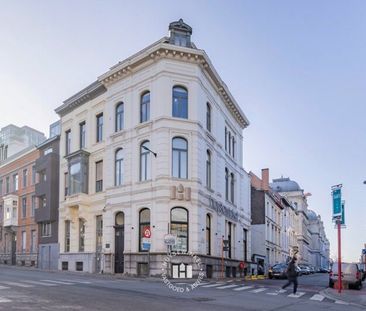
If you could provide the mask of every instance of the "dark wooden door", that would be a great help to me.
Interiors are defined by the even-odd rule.
[[[116,226],[115,229],[115,273],[123,273],[124,271],[124,226]]]

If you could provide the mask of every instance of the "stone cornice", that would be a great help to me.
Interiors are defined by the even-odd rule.
[[[219,76],[206,53],[202,50],[183,47],[165,43],[163,39],[138,53],[113,67],[107,72],[99,77],[98,80],[107,87],[137,71],[142,67],[149,65],[158,60],[163,58],[183,61],[199,65],[206,74],[213,84],[224,103],[243,129],[249,125],[249,121],[231,94],[226,85]]]

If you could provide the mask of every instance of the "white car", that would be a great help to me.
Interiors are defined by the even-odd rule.
[[[347,283],[350,287],[354,287],[359,290],[362,288],[362,274],[357,264],[355,263],[342,263],[341,270],[341,277],[342,283]],[[335,283],[338,282],[338,263],[336,262],[335,261],[329,274],[329,287],[333,288]]]

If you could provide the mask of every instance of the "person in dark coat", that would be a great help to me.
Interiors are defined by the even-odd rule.
[[[298,285],[297,277],[296,262],[297,258],[295,257],[294,256],[288,265],[287,272],[288,281],[286,284],[282,286],[282,289],[284,289],[293,283],[293,294],[296,294]]]

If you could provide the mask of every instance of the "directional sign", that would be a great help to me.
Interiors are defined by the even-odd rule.
[[[151,241],[150,238],[144,238],[146,237],[142,238],[142,250],[150,250],[151,245]]]
[[[340,217],[342,213],[341,195],[341,188],[339,187],[332,189],[333,205],[333,218]]]
[[[345,225],[345,201],[342,201],[342,206],[341,221],[341,225]]]
[[[164,237],[164,242],[167,246],[168,245],[172,246],[176,244],[176,236],[171,234],[166,234]]]

